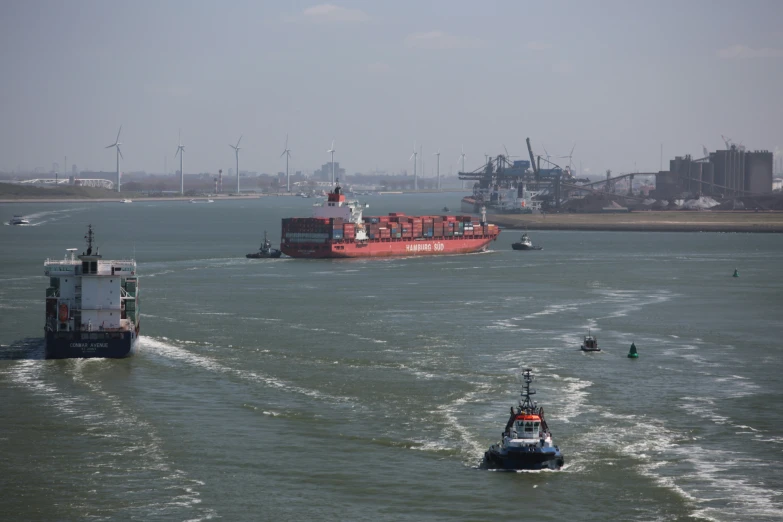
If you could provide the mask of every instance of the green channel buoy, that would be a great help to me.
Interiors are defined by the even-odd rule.
[[[638,358],[638,353],[636,348],[635,343],[632,343],[630,350],[628,354],[628,358]]]
[[[733,277],[738,278],[739,276],[738,269],[735,268],[733,275]]]

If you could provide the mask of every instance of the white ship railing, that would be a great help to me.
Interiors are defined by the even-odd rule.
[[[116,266],[136,266],[136,263],[135,259],[122,259],[112,260],[100,259],[99,262],[101,265],[106,264],[112,264]],[[47,258],[44,263],[46,265],[81,265],[82,261],[78,259],[73,260],[69,259],[55,259]]]
[[[53,259],[47,258],[44,263],[45,266],[52,265],[71,265],[76,266],[81,265],[81,260],[59,259]]]

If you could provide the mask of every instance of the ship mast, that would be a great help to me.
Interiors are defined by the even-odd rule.
[[[531,400],[530,396],[536,393],[535,389],[531,390],[530,385],[533,380],[531,373],[532,369],[526,367],[523,371],[524,386],[522,394],[521,393],[523,399],[519,405],[521,412],[532,412],[536,407],[535,403]]]
[[[92,247],[94,239],[94,235],[91,224],[89,225],[88,226],[88,231],[86,235],[84,237],[87,241],[87,246],[86,255],[88,256],[92,255]]]

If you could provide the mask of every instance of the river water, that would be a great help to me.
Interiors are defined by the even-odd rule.
[[[783,365],[780,341],[783,333],[783,236],[773,234],[647,233],[540,231],[531,234],[544,251],[511,251],[519,232],[506,230],[485,254],[379,260],[248,260],[243,254],[256,250],[265,230],[277,246],[281,217],[308,216],[313,199],[266,198],[257,200],[192,204],[178,202],[3,204],[0,219],[27,213],[33,226],[0,226],[0,492],[0,518],[11,520],[581,520],[774,520],[783,513]],[[68,247],[82,247],[87,223],[94,226],[101,253],[107,258],[136,257],[140,276],[142,332],[138,356],[123,360],[43,360],[44,258],[61,256]],[[533,367],[538,402],[545,407],[554,439],[567,458],[564,470],[522,473],[487,472],[475,469],[485,449],[497,440],[521,388],[520,369]],[[443,206],[458,208],[459,194],[372,196],[368,212],[438,213]],[[588,330],[597,336],[602,353],[584,355],[577,348]],[[632,341],[639,349],[638,361],[625,357]]]

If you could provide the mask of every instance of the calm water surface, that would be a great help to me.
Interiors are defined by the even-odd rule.
[[[243,254],[256,250],[265,230],[277,245],[282,217],[309,215],[312,199],[270,198],[194,205],[180,202],[2,204],[0,219],[29,214],[33,227],[0,226],[0,445],[0,517],[9,520],[612,520],[778,520],[783,512],[783,432],[781,338],[783,331],[783,235],[670,233],[532,232],[543,252],[515,252],[509,248],[519,233],[507,230],[484,254],[383,260],[247,260]],[[125,360],[43,360],[44,258],[61,256],[67,247],[81,247],[86,224],[92,223],[105,258],[136,257],[141,277],[142,336],[138,356]],[[534,368],[538,396],[567,463],[561,472],[503,473],[475,470],[486,447],[496,442],[520,390],[520,367]],[[443,206],[458,208],[459,194],[369,197],[370,212],[438,213]],[[577,347],[590,329],[604,352],[584,355]],[[632,341],[640,348],[638,361],[625,357]]]

